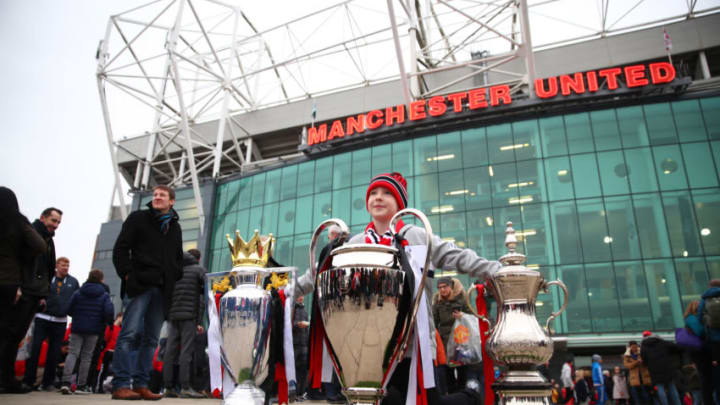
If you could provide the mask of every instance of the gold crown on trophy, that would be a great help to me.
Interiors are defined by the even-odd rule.
[[[260,236],[258,230],[256,229],[252,238],[246,242],[240,235],[238,230],[235,231],[235,240],[231,239],[229,234],[226,235],[227,242],[231,252],[232,261],[234,267],[241,266],[267,267],[267,264],[270,259],[274,245],[275,240],[272,233],[267,236]]]

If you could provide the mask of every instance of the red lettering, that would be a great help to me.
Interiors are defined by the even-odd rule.
[[[498,106],[500,101],[503,101],[503,104],[511,104],[510,88],[509,85],[499,85],[490,87],[490,102],[491,106]]]
[[[567,96],[571,94],[571,90],[577,94],[583,94],[585,91],[585,87],[582,75],[582,73],[574,73],[572,76],[568,75],[560,75],[560,83],[561,91],[562,95]]]
[[[395,110],[391,107],[387,107],[385,111],[386,126],[392,126],[395,122],[399,124],[404,122],[405,118],[404,109],[405,111],[405,106],[402,104],[395,106]]]
[[[332,125],[331,128],[328,138],[328,140],[331,140],[335,138],[340,138],[345,136],[344,130],[342,124],[340,120],[335,120]]]
[[[356,132],[360,133],[364,132],[365,128],[365,114],[360,114],[356,117],[348,117],[346,121],[346,135],[351,135]]]
[[[434,96],[428,100],[429,114],[432,116],[440,116],[446,113],[447,109],[447,105],[445,103],[445,98],[442,96]]]
[[[461,92],[459,93],[454,93],[447,96],[447,98],[453,102],[453,111],[456,112],[461,112],[462,110],[462,100],[467,97],[467,93],[465,92]]]
[[[621,74],[622,70],[619,68],[611,68],[609,69],[603,69],[598,72],[599,76],[607,80],[607,85],[609,90],[614,90],[618,88],[617,76]]]
[[[468,92],[468,107],[472,110],[480,108],[485,108],[489,105],[486,100],[486,88],[480,88],[478,89],[473,89]]]
[[[653,84],[669,83],[669,82],[673,81],[676,76],[676,72],[673,65],[667,62],[661,62],[657,63],[651,63],[649,66],[651,79]]]
[[[424,99],[419,101],[410,102],[409,117],[410,121],[418,120],[426,118],[425,103]]]
[[[599,88],[598,84],[597,75],[595,71],[588,71],[587,73],[586,71],[587,83],[587,87],[590,92],[596,92]]]
[[[373,110],[368,112],[366,118],[366,127],[371,130],[380,127],[383,123],[383,112],[380,110]]]
[[[322,124],[317,127],[310,127],[308,131],[308,145],[311,145],[324,142],[327,140],[327,124]]]
[[[535,79],[535,89],[536,95],[540,98],[549,98],[553,97],[557,95],[558,89],[557,81],[556,77],[551,77],[547,79],[549,89],[548,87],[547,91],[544,87],[544,83],[543,79]]]
[[[646,86],[649,82],[645,76],[645,65],[633,65],[624,67],[626,83],[628,88],[635,87]]]

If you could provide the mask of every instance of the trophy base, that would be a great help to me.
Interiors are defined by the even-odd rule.
[[[498,396],[500,405],[551,405],[551,401],[552,387],[538,371],[514,371],[509,371],[509,372],[492,385]]]
[[[351,387],[342,391],[350,405],[377,405],[384,395],[383,389],[373,388]]]
[[[265,399],[265,392],[258,388],[249,384],[238,384],[235,388],[228,396],[223,399],[222,405],[264,405]]]

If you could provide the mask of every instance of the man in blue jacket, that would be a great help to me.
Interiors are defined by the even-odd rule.
[[[709,376],[703,374],[703,393],[705,403],[713,397],[720,398],[720,279],[714,279],[710,281],[710,288],[703,294],[699,304],[697,313],[705,330],[706,346],[709,347],[711,364]],[[708,390],[704,388],[709,385],[712,389]]]
[[[595,353],[592,357],[592,378],[594,389],[598,396],[597,405],[604,405],[607,400],[607,397],[604,382],[604,378],[601,364],[602,362],[602,357]]]

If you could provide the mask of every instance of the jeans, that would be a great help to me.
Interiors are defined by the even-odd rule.
[[[636,405],[641,405],[650,404],[651,400],[645,387],[646,386],[630,386],[630,390],[631,396],[635,404]]]
[[[658,399],[661,405],[681,405],[679,396],[675,383],[671,382],[666,384],[659,384],[655,385],[656,390]]]
[[[113,379],[113,389],[128,388],[132,385],[135,388],[148,387],[154,354],[157,346],[160,332],[164,320],[163,297],[160,287],[152,287],[143,293],[132,298],[126,297],[123,302],[125,310],[120,333],[117,340],[112,366],[115,375]]]
[[[26,369],[24,377],[24,382],[28,385],[34,385],[36,381],[37,367],[43,341],[47,338],[48,342],[48,347],[45,366],[41,386],[53,386],[56,375],[56,370],[60,356],[61,346],[66,330],[66,322],[54,322],[36,317],[33,331],[31,356],[26,362]]]
[[[82,387],[86,385],[92,357],[99,335],[90,335],[71,333],[69,341],[69,351],[65,361],[65,365],[63,370],[62,383],[69,386],[76,362],[80,358],[80,363],[78,371],[77,386]]]

